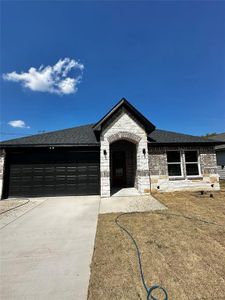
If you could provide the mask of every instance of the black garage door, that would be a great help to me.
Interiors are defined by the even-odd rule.
[[[66,150],[42,151],[41,152],[37,151],[28,153],[11,153],[10,155],[8,177],[8,197],[23,196],[49,196],[72,195],[92,195],[99,194],[99,151],[72,151]]]

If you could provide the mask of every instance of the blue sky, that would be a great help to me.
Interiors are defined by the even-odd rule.
[[[201,135],[210,132],[225,132],[225,1],[172,2],[168,1],[143,2],[137,1],[112,2],[41,1],[2,1],[1,80],[1,139],[4,140],[27,134],[35,134],[41,131],[55,130],[98,121],[116,102],[125,97],[155,124],[157,128],[197,135]],[[35,68],[35,76],[50,69],[50,74],[58,61],[64,62],[64,58],[69,58],[67,65],[74,62],[76,66],[59,78],[54,75],[54,87],[45,86],[46,82],[37,82],[36,78],[35,85],[27,79],[29,68]],[[68,77],[70,85],[64,85],[65,90],[59,89],[61,81]],[[11,121],[23,121],[17,123]]]

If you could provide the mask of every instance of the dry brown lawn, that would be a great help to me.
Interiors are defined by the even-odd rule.
[[[197,299],[207,299],[220,300],[225,299],[225,192],[215,192],[213,198],[209,198],[209,193],[202,195],[196,192],[190,193],[168,193],[153,195],[169,208],[159,212],[138,213],[122,216],[120,221],[134,236],[139,246],[142,257],[143,269],[147,285],[160,284],[166,289],[170,300]],[[118,214],[107,214],[99,216],[94,253],[92,261],[88,300],[127,299],[131,300],[146,299],[146,293],[141,282],[135,249],[128,236],[117,227],[114,221]],[[155,293],[159,300],[163,299],[160,293]],[[210,223],[201,222],[200,219]],[[186,216],[175,216],[174,214]]]
[[[225,190],[225,180],[220,180],[220,186],[221,190]]]

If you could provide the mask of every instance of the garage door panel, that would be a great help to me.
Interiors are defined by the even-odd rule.
[[[93,156],[91,162],[88,162],[88,153],[86,161],[82,160],[82,162],[67,163],[63,162],[49,164],[45,163],[39,163],[31,164],[30,160],[28,164],[9,164],[9,175],[8,194],[10,197],[17,196],[44,196],[67,195],[86,195],[99,194],[99,161],[93,162]]]
[[[47,174],[51,174],[51,173],[55,172],[55,167],[43,167],[43,172]]]
[[[19,177],[17,176],[20,176],[22,171],[19,169],[13,169],[15,170],[11,170],[11,177],[15,176]]]
[[[31,167],[27,168],[23,166],[23,168],[21,168],[21,173],[24,174],[32,174],[33,172],[33,168]]]
[[[75,167],[67,167],[67,173],[69,173],[70,175],[70,173],[74,174],[77,170],[77,168]]]
[[[59,175],[57,174],[56,173],[54,177],[56,181],[61,182],[65,181],[66,183],[66,174],[62,175],[64,174]]]

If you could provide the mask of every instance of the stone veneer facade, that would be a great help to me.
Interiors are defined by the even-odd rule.
[[[116,141],[122,140],[126,140],[136,144],[136,162],[137,166],[136,177],[136,186],[138,190],[141,194],[149,193],[149,169],[148,150],[148,146],[147,135],[142,125],[127,111],[123,110],[121,113],[103,128],[100,138],[100,161],[101,183],[101,197],[109,197],[110,195],[110,144]],[[143,153],[143,149],[145,149],[145,154]],[[103,153],[106,151],[106,155]]]
[[[216,153],[215,152],[214,147],[204,146],[206,147],[153,147],[149,143],[149,157],[150,177],[151,191],[155,191],[170,192],[182,190],[219,190],[220,188],[219,181],[219,177],[217,173]],[[169,178],[168,174],[167,159],[167,150],[180,150],[182,154],[181,155],[181,163],[184,164],[184,155],[183,151],[188,150],[197,150],[199,154],[200,173],[202,173],[197,177],[192,177],[187,178],[185,172],[185,167],[184,170],[184,177],[177,179]]]
[[[169,192],[183,190],[220,190],[219,177],[217,173],[216,156],[214,148],[210,146],[198,147],[192,147],[188,146],[184,147],[160,147],[152,146],[147,140],[147,135],[143,127],[130,113],[124,110],[106,125],[101,134],[100,140],[101,144],[100,151],[101,188],[101,197],[110,197],[110,144],[116,141],[123,140],[128,140],[136,145],[136,162],[137,166],[136,175],[135,186],[141,194],[146,194],[152,191]],[[200,171],[200,175],[196,177],[186,177],[185,170],[182,178],[171,178],[168,176],[167,155],[167,150],[180,150],[182,154],[181,157],[182,166],[184,163],[184,150],[197,150],[199,154]],[[143,153],[143,149],[145,149],[145,154]]]

